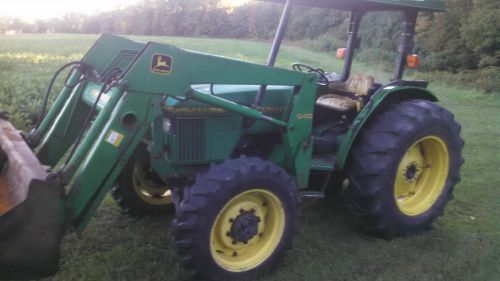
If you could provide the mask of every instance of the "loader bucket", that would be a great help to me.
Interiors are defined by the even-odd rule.
[[[0,118],[0,260],[0,279],[23,279],[44,277],[55,273],[58,267],[60,232],[60,200],[62,193],[62,188],[57,182],[48,180],[48,167],[42,165],[16,129],[6,120]]]

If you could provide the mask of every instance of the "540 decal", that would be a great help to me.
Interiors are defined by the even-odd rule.
[[[297,115],[297,119],[313,119],[313,113],[300,113],[298,114]]]

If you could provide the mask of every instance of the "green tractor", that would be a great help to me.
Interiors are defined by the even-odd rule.
[[[166,44],[136,42],[123,37],[102,35],[81,60],[66,64],[57,71],[49,87],[39,120],[30,134],[19,133],[4,116],[0,121],[1,168],[0,187],[0,276],[4,278],[35,278],[56,274],[59,262],[59,246],[62,236],[71,231],[82,233],[109,190],[125,212],[137,215],[175,210],[172,231],[177,253],[185,267],[206,280],[240,280],[261,276],[274,268],[290,247],[299,223],[299,208],[301,197],[322,197],[328,189],[344,185],[343,195],[353,213],[370,233],[385,237],[402,236],[426,230],[443,211],[459,178],[459,169],[462,163],[460,128],[450,112],[436,104],[437,98],[427,89],[427,82],[402,80],[404,69],[416,63],[412,51],[418,11],[443,11],[443,0],[275,0],[284,3],[284,10],[266,66],[184,50]],[[291,70],[273,67],[293,4],[345,10],[351,13],[347,44],[338,54],[345,60],[342,73],[328,73],[316,67],[296,63]],[[384,86],[369,76],[350,73],[354,52],[359,45],[358,30],[362,16],[371,11],[399,11],[406,16],[393,79]],[[48,111],[46,107],[55,77],[66,69],[70,70],[61,91]]]

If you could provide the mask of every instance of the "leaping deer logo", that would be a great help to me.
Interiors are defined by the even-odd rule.
[[[151,67],[151,71],[155,73],[162,74],[170,74],[172,69],[172,57],[165,55],[160,54],[156,54],[152,56]]]

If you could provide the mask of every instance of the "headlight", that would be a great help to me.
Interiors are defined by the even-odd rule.
[[[171,128],[171,120],[168,118],[163,118],[163,129],[165,132],[169,132]]]

